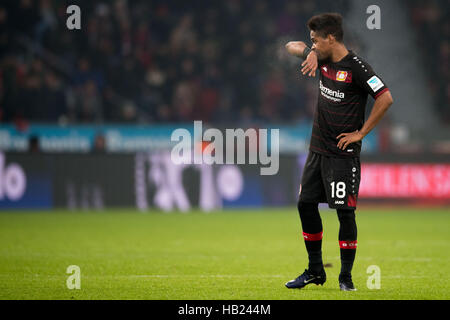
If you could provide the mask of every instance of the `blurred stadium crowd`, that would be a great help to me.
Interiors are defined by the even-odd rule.
[[[82,8],[82,30],[70,31],[65,27],[67,1],[42,1],[22,0],[11,2],[0,10],[2,56],[1,60],[2,72],[1,103],[2,121],[27,120],[54,122],[62,119],[71,123],[108,121],[113,122],[172,122],[197,120],[221,122],[243,120],[290,120],[311,117],[312,111],[307,102],[315,99],[316,91],[308,92],[307,82],[298,82],[298,66],[288,74],[278,66],[277,45],[284,49],[279,37],[297,35],[306,31],[305,22],[323,1],[225,1],[221,2],[203,1],[91,1],[77,2]],[[15,43],[12,38],[21,39],[21,43]]]
[[[305,24],[312,14],[325,11],[347,12],[348,1],[257,1],[231,0],[218,2],[210,1],[187,1],[137,0],[91,1],[9,0],[0,3],[0,122],[30,121],[56,123],[158,123],[199,120],[216,122],[255,121],[280,121],[293,123],[311,118],[317,94],[317,85],[313,80],[299,81],[299,64],[288,63],[283,49],[285,41],[309,37]],[[412,18],[420,36],[418,40],[424,53],[423,60],[435,71],[430,74],[430,84],[440,111],[449,120],[448,102],[450,95],[448,80],[449,22],[439,10],[439,1],[424,5],[418,1],[408,1]],[[66,9],[69,4],[78,4],[82,9],[82,30],[68,30],[65,25],[67,17]],[[363,56],[364,46],[356,40],[346,36],[346,43]]]
[[[410,1],[405,1],[409,6],[411,18],[415,29],[417,44],[421,51],[423,62],[429,72],[427,72],[429,88],[439,113],[446,124],[450,124],[450,59],[450,45],[449,41],[450,37],[449,0],[443,0],[425,1],[419,0],[414,0]]]

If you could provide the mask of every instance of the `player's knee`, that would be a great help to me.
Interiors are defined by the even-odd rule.
[[[298,201],[297,205],[298,211],[300,215],[301,218],[308,217],[316,215],[316,213],[318,210],[318,204],[316,203],[309,203],[301,201]]]
[[[339,240],[356,240],[357,238],[357,228],[355,218],[355,214],[354,210],[349,210],[339,209],[337,211],[340,224],[339,236]]]
[[[338,218],[340,222],[356,221],[355,220],[355,211],[352,209],[338,209],[337,212]]]
[[[304,211],[309,211],[314,210],[318,208],[318,204],[316,203],[302,202],[304,201],[299,200],[297,204],[297,207],[299,212]]]
[[[313,234],[322,231],[322,224],[320,216],[318,209],[318,203],[307,203],[299,201],[297,205],[299,213],[303,231],[309,233]]]

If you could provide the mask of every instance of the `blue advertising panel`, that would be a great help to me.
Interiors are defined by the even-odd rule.
[[[199,128],[200,132],[196,132],[194,128],[194,122],[174,125],[119,125],[105,125],[101,126],[85,125],[58,126],[54,125],[32,125],[20,131],[14,125],[0,125],[0,150],[23,152],[29,150],[29,138],[38,137],[41,151],[46,152],[72,152],[85,153],[95,150],[96,140],[100,137],[104,138],[104,151],[118,153],[146,152],[173,148],[178,142],[170,140],[176,129],[183,129],[188,132],[193,143],[201,138],[209,126],[204,124]],[[311,123],[305,122],[297,125],[288,126],[284,125],[259,126],[260,129],[267,129],[267,143],[269,151],[277,141],[272,141],[272,129],[279,129],[279,138],[278,145],[280,154],[295,154],[308,151],[311,132]],[[376,152],[378,148],[377,133],[376,129],[364,138],[362,152]],[[220,128],[221,133],[225,133],[225,128]]]
[[[48,161],[42,157],[18,156],[5,155],[4,153],[0,153],[0,209],[25,208],[33,208],[38,209],[49,208],[53,206],[52,176],[49,167]]]

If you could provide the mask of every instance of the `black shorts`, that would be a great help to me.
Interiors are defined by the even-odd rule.
[[[339,209],[355,209],[358,195],[360,180],[360,161],[359,157],[340,158],[335,158],[326,156],[310,151],[305,164],[302,176],[300,188],[299,200],[305,202],[322,203],[327,202],[330,208]]]

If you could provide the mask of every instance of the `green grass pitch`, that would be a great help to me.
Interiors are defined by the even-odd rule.
[[[155,212],[141,213],[131,210],[120,210],[101,212],[70,212],[64,211],[42,212],[1,212],[0,217],[0,299],[124,299],[217,300],[248,299],[252,300],[283,299],[450,299],[450,210],[422,208],[362,208],[357,210],[358,248],[353,274],[356,292],[339,292],[337,277],[340,269],[338,239],[338,221],[335,211],[321,210],[324,229],[323,250],[324,262],[332,265],[326,269],[328,279],[324,286],[311,285],[301,290],[287,290],[283,284],[302,273],[307,265],[307,257],[301,233],[300,221],[295,207],[258,210],[234,210],[206,213],[193,211],[188,214]],[[78,265],[81,269],[81,289],[69,290],[66,285],[68,265]],[[367,289],[367,269],[372,264],[381,268],[381,289]]]

